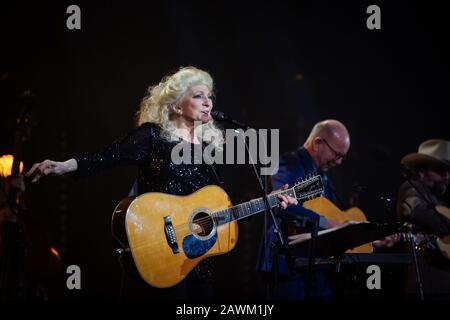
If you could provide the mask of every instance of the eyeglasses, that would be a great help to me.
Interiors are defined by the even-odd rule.
[[[333,160],[336,161],[342,160],[343,162],[346,158],[346,154],[343,154],[338,152],[328,143],[326,139],[322,138],[321,138],[326,144],[333,153],[334,153],[335,157]]]

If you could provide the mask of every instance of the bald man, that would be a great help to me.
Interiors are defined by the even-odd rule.
[[[304,148],[310,156],[313,163],[317,170],[325,174],[330,169],[343,163],[343,161],[350,147],[350,137],[347,129],[342,123],[336,120],[326,120],[316,124],[313,128],[307,140],[304,144]]]
[[[327,172],[331,169],[342,164],[350,147],[350,137],[347,129],[342,123],[336,120],[325,120],[316,124],[311,131],[305,143],[297,150],[280,156],[279,170],[272,178],[272,189],[276,190],[287,184],[291,187],[301,178],[311,173],[318,173],[322,175],[324,186],[324,196],[334,203],[335,197],[328,183]],[[279,274],[276,291],[273,298],[286,299],[304,299],[304,279],[295,271],[290,269],[283,257],[279,256],[277,261]],[[314,219],[319,220],[319,229],[333,228],[338,223],[326,219],[300,205],[296,205],[289,208],[277,217],[283,233],[286,237],[286,219],[282,220],[281,217],[293,217],[297,219]],[[267,224],[265,244],[259,267],[259,271],[272,272],[272,253],[271,248],[278,241],[271,218]],[[316,272],[314,276],[311,296],[315,298],[331,298],[331,291],[324,275]]]

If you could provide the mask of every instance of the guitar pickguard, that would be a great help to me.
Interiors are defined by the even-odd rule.
[[[196,258],[201,256],[211,249],[215,243],[217,239],[217,233],[210,238],[206,240],[202,240],[197,238],[193,235],[186,236],[183,240],[183,249],[184,253],[187,257],[191,259]]]

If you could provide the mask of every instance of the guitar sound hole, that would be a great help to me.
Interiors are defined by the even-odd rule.
[[[198,212],[194,217],[191,228],[194,234],[196,234],[199,236],[203,237],[208,236],[212,232],[214,228],[214,224],[212,219],[207,213],[203,212]]]

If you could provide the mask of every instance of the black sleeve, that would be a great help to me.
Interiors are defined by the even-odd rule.
[[[148,158],[153,139],[152,139],[154,127],[150,123],[146,123],[134,129],[124,137],[111,145],[97,152],[86,154],[76,155],[73,157],[77,162],[78,167],[74,174],[75,177],[81,177],[93,174],[103,169],[124,165],[138,165],[144,163]]]
[[[440,237],[442,237],[450,234],[450,220],[436,212],[433,208],[429,208],[428,206],[424,205],[417,205],[411,212],[411,216],[410,221],[415,224],[422,227],[424,231],[433,233]]]

